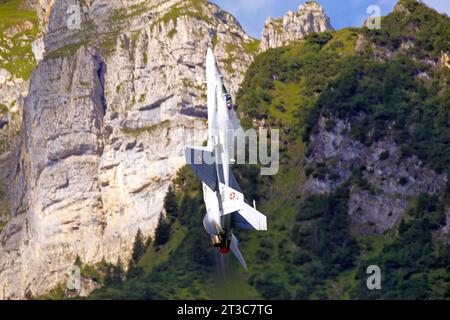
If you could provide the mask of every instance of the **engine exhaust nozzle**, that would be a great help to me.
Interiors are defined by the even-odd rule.
[[[222,239],[220,235],[215,235],[211,237],[214,248],[215,247],[220,247],[222,243]]]

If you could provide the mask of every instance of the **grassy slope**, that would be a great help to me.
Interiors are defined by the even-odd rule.
[[[35,11],[21,9],[21,4],[25,1],[21,0],[9,0],[4,3],[0,4],[0,49],[0,55],[2,59],[0,59],[0,68],[4,68],[17,77],[24,79],[28,79],[36,64],[31,49],[31,44],[37,35],[38,31],[38,19]],[[15,35],[10,40],[2,33],[11,27],[23,25],[27,21],[33,23],[33,28],[26,30]]]
[[[440,170],[448,166],[449,152],[441,152],[448,148],[449,129],[439,115],[448,115],[448,98],[448,90],[443,89],[448,81],[448,70],[425,70],[438,79],[430,85],[423,85],[414,80],[414,67],[407,65],[401,69],[396,66],[402,63],[402,57],[386,64],[372,63],[365,53],[356,59],[334,61],[322,52],[335,47],[339,57],[343,54],[354,55],[353,48],[335,44],[336,38],[348,39],[348,35],[338,33],[323,48],[321,53],[311,52],[311,46],[298,46],[276,50],[258,58],[243,85],[240,97],[244,112],[254,118],[265,118],[270,125],[293,126],[292,130],[309,136],[308,125],[315,125],[318,115],[324,111],[346,117],[352,117],[352,99],[361,98],[368,116],[362,130],[367,132],[370,125],[382,123],[382,128],[389,128],[393,109],[398,108],[398,115],[403,105],[397,99],[401,89],[407,108],[428,108],[428,115],[438,115],[435,123],[418,129],[428,132],[428,136],[420,133],[421,141],[411,132],[409,139],[397,140],[401,144],[416,146],[410,152],[419,156]],[[411,244],[403,253],[408,258],[415,250],[428,246],[431,253],[430,262],[416,266],[414,261],[395,256],[394,247],[406,241],[407,233],[397,236],[395,230],[386,235],[369,237],[353,236],[358,240],[360,249],[358,265],[329,278],[323,283],[315,283],[307,298],[353,298],[366,296],[361,285],[366,276],[362,271],[366,261],[374,261],[389,269],[389,256],[399,261],[399,270],[392,272],[397,280],[390,284],[390,289],[398,291],[388,298],[437,297],[449,297],[449,290],[441,281],[449,278],[449,271],[441,268],[446,265],[442,260],[448,247],[438,249],[429,237],[420,244],[411,240],[422,237],[415,226],[429,219],[439,221],[424,228],[420,233],[429,234],[442,224],[443,208],[436,211],[427,211],[428,217],[417,216],[407,227],[414,236],[407,242]],[[380,34],[363,30],[364,35],[376,43],[398,43],[407,33],[408,24],[402,20],[413,21],[420,24],[420,30],[417,36],[418,44],[406,54],[437,61],[440,53],[438,49],[445,40],[449,43],[448,32],[449,19],[439,15],[422,6],[404,1],[412,13],[408,18],[395,13],[386,18],[384,32]],[[293,294],[292,289],[300,287],[299,298],[305,297],[302,288],[311,285],[300,276],[306,271],[309,278],[317,278],[316,270],[293,267],[285,263],[280,267],[274,264],[272,273],[267,273],[272,264],[263,266],[259,272],[266,279],[275,279]],[[370,78],[379,76],[383,78],[390,77],[389,72],[395,70],[392,76],[397,78],[396,85],[388,82],[369,82],[369,86],[362,80],[359,98],[356,93],[340,92],[340,85],[346,83],[345,72],[353,68]],[[370,103],[371,91],[387,90],[381,94],[387,97],[395,86],[400,87],[390,100],[386,99],[383,106]],[[294,194],[288,199],[273,197],[269,203],[282,203],[281,211],[292,219],[296,214],[290,210]],[[421,111],[409,111],[407,126],[399,130],[403,137],[408,128],[415,129],[422,120],[413,114]],[[421,277],[430,279],[426,284],[403,277],[416,268],[424,270]],[[303,90],[304,70],[310,76],[307,97],[301,97],[302,103],[294,90]],[[415,95],[415,87],[426,97],[426,106],[422,107],[417,99],[408,98]],[[327,82],[334,84],[320,92],[323,75]],[[285,178],[278,186],[275,179],[272,190],[283,190]],[[331,73],[339,65],[339,71],[334,79]],[[314,59],[319,57],[323,65],[313,64]],[[396,29],[400,19],[405,30]],[[359,82],[358,75],[349,81],[354,84]],[[381,137],[390,133],[386,130],[381,130]],[[371,297],[385,298],[389,295],[376,295]],[[320,95],[319,100],[314,93],[317,88]],[[289,173],[299,177],[292,168]],[[435,120],[427,120],[425,125],[429,125]],[[295,190],[288,183],[287,190]],[[290,272],[297,276],[289,278]],[[401,83],[402,76],[407,80]],[[388,32],[395,29],[392,35]],[[440,203],[445,203],[445,197]],[[404,289],[398,290],[401,285]],[[310,69],[308,63],[313,65]]]
[[[295,297],[295,291],[301,279],[297,279],[292,266],[288,263],[297,247],[291,238],[291,227],[294,222],[300,203],[304,196],[301,192],[301,187],[305,179],[303,163],[306,146],[302,140],[291,133],[301,129],[298,123],[313,105],[329,80],[333,78],[338,72],[338,65],[347,59],[356,42],[357,32],[352,29],[346,29],[335,33],[326,45],[322,46],[316,43],[318,37],[312,36],[304,43],[285,48],[270,51],[265,55],[259,57],[255,63],[256,67],[252,67],[249,71],[250,75],[243,84],[239,102],[243,107],[245,113],[251,106],[252,92],[265,92],[268,96],[257,101],[258,109],[257,116],[263,115],[272,126],[276,127],[280,125],[285,129],[282,136],[281,163],[280,173],[270,181],[270,195],[259,208],[263,212],[267,213],[270,225],[269,232],[262,234],[249,235],[249,239],[243,242],[243,249],[252,261],[250,272],[255,282],[263,278],[277,288],[282,288],[274,298],[285,297]],[[280,64],[274,68],[277,80],[270,84],[266,84],[264,79],[271,78],[269,74],[264,74],[263,67],[258,66],[259,63],[266,65]],[[297,66],[296,71],[284,73],[279,70],[286,70],[293,66]],[[266,262],[262,263],[265,253],[270,257]],[[324,71],[320,77],[315,73],[319,69]],[[268,244],[261,246],[262,239]]]
[[[363,53],[356,55],[349,64],[341,66],[342,70],[339,77],[324,93],[319,100],[308,125],[312,130],[320,113],[330,114],[352,120],[352,133],[353,137],[368,145],[386,136],[391,136],[401,147],[404,155],[415,155],[439,172],[445,172],[450,166],[450,133],[448,129],[448,120],[450,109],[450,69],[438,67],[442,53],[448,50],[450,39],[450,19],[414,1],[404,0],[402,4],[410,13],[396,11],[383,19],[383,27],[380,31],[364,29],[360,32],[369,44],[364,49]],[[380,63],[373,56],[386,60],[386,63]],[[358,120],[360,114],[366,115]]]

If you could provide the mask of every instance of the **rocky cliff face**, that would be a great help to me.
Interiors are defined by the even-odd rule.
[[[105,258],[108,262],[127,261],[135,234],[140,229],[147,236],[152,234],[163,206],[163,198],[173,176],[184,163],[182,139],[185,129],[196,129],[196,134],[188,136],[188,143],[201,143],[205,138],[206,99],[205,94],[204,56],[208,47],[213,46],[229,90],[234,95],[253,56],[247,49],[255,40],[248,37],[234,18],[214,5],[201,0],[141,1],[55,1],[37,1],[41,25],[40,53],[42,60],[32,76],[24,108],[20,143],[10,158],[14,165],[8,166],[8,176],[11,217],[1,232],[0,261],[0,298],[22,298],[45,293],[66,280],[65,273],[79,255],[84,263],[93,264]],[[67,29],[67,9],[71,4],[81,7],[81,30]]]
[[[350,181],[349,216],[361,234],[382,233],[392,228],[400,221],[410,204],[409,199],[422,193],[439,194],[444,190],[446,183],[446,174],[438,174],[426,166],[415,156],[403,158],[400,147],[388,137],[369,146],[350,138],[351,124],[339,119],[328,119],[323,117],[318,120],[317,132],[311,136],[307,162],[308,178],[303,189],[307,193],[322,194],[332,192],[346,181]]]
[[[25,1],[20,3],[17,2],[0,5],[0,118],[0,232],[10,217],[8,181],[11,173],[11,168],[15,166],[15,156],[12,148],[17,144],[22,121],[22,114],[24,99],[28,94],[29,81],[28,81],[31,71],[36,65],[31,48],[31,44],[36,37],[38,29],[37,15],[32,9],[32,3]],[[13,10],[20,10],[22,15],[18,16],[10,13]]]
[[[280,47],[298,40],[302,39],[307,35],[311,33],[318,33],[333,30],[329,18],[320,4],[314,1],[309,1],[299,7],[297,12],[289,11],[282,19],[274,19],[270,17],[266,22],[259,48],[261,52],[265,51],[270,48],[275,48]]]

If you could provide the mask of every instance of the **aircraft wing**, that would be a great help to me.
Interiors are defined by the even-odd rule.
[[[207,159],[213,159],[213,151],[205,147],[191,147],[187,146],[185,150],[186,161],[190,165],[194,172],[211,190],[216,191],[217,189],[217,175],[216,166],[214,162],[210,164],[204,160]]]
[[[203,160],[208,159],[213,159],[214,155],[212,149],[205,147],[198,147],[186,146],[185,151],[186,162],[190,165],[194,172],[208,187],[214,191],[217,191],[218,182],[224,182],[223,171],[223,164],[218,164],[219,172],[217,175],[216,163],[208,164],[213,161],[206,162]],[[237,192],[242,193],[242,189],[234,176],[230,171],[230,187],[236,190]]]

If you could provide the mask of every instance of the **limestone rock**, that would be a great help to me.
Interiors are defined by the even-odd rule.
[[[229,91],[234,95],[253,56],[245,47],[255,41],[245,33],[234,17],[207,1],[168,0],[136,1],[83,1],[81,30],[67,29],[67,8],[81,2],[73,0],[40,1],[36,4],[40,13],[43,38],[34,47],[37,60],[41,60],[30,81],[30,90],[25,102],[20,142],[12,152],[13,165],[9,165],[8,182],[10,186],[11,219],[0,233],[0,297],[17,299],[44,294],[64,281],[67,269],[71,267],[78,254],[84,263],[95,264],[104,258],[107,262],[128,261],[136,232],[140,229],[145,236],[152,235],[163,207],[163,198],[178,169],[184,165],[183,135],[187,136],[187,144],[201,144],[206,138],[205,56],[208,47],[213,47]],[[82,288],[83,295],[93,288]]]
[[[283,18],[277,19],[269,18],[266,22],[262,36],[261,42],[259,48],[260,52],[266,51],[267,49],[280,47],[302,39],[307,35],[311,33],[318,33],[333,30],[329,18],[320,4],[314,1],[309,1],[299,7],[298,11],[296,12],[289,11]]]
[[[394,227],[401,219],[409,206],[409,198],[418,195],[423,192],[438,194],[446,187],[446,174],[438,174],[431,169],[424,166],[415,155],[403,160],[400,148],[388,137],[369,146],[363,144],[352,139],[350,135],[351,127],[350,123],[337,119],[329,119],[322,117],[319,121],[317,133],[311,136],[309,154],[307,162],[309,167],[313,172],[309,177],[304,187],[305,193],[330,193],[351,177],[355,177],[355,172],[364,168],[362,175],[359,179],[362,183],[353,183],[350,189],[349,212],[351,219],[361,233],[381,233]],[[335,124],[331,130],[327,125],[328,120]],[[314,173],[320,168],[320,174]]]
[[[32,49],[35,59],[38,63],[44,59],[45,53],[45,45],[43,37],[41,37],[32,42]]]

